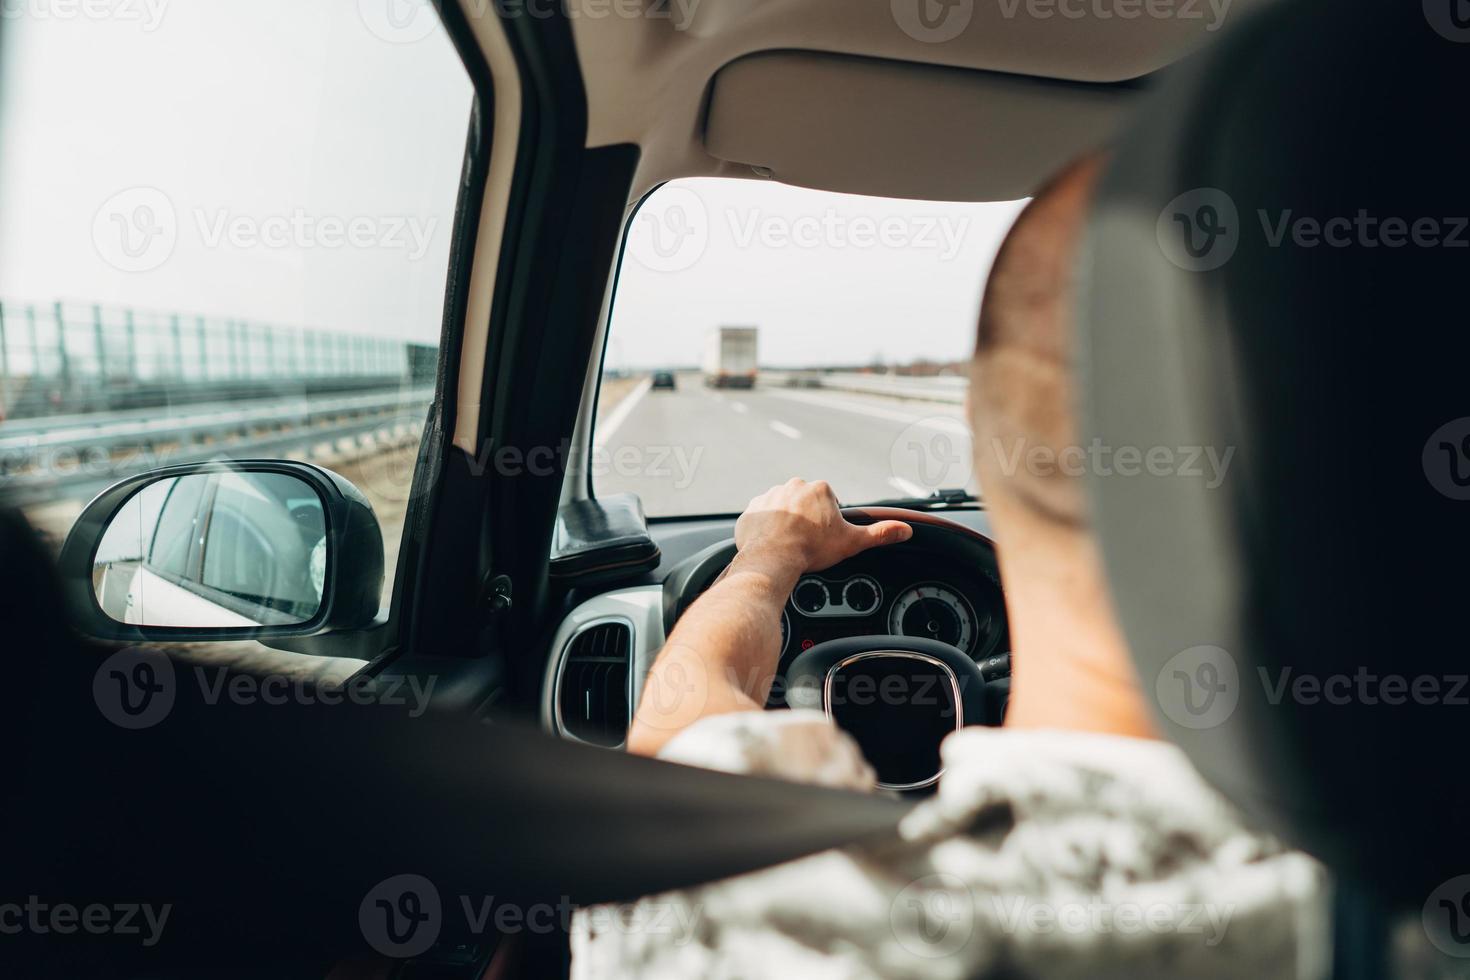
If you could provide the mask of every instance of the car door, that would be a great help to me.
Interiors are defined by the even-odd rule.
[[[100,300],[80,327],[67,303],[5,305],[8,397],[32,406],[6,422],[7,498],[58,539],[64,608],[50,597],[44,558],[6,517],[0,592],[17,649],[9,680],[36,697],[22,707],[24,764],[10,790],[25,806],[4,809],[8,860],[0,861],[0,891],[176,896],[175,926],[159,949],[95,942],[114,964],[181,967],[273,963],[314,975],[353,952],[414,961],[435,975],[479,977],[508,934],[472,912],[501,897],[526,910],[635,896],[749,870],[891,828],[904,809],[891,801],[703,772],[573,744],[513,723],[536,712],[547,644],[567,591],[551,583],[552,541],[584,377],[628,201],[636,146],[588,146],[585,95],[565,14],[518,16],[484,4],[381,10],[375,6],[180,3],[155,24],[79,20],[10,29],[5,67],[32,80],[3,117],[5,280],[43,294],[71,270],[106,266],[96,288],[127,299],[164,284],[180,291],[224,285],[235,299],[285,289],[305,312],[374,315],[436,326],[403,342],[260,330],[246,317],[122,316],[119,330]],[[289,474],[319,499],[331,545],[323,593],[354,602],[291,625],[138,626],[110,616],[96,602],[96,560],[119,527],[118,562],[173,558],[141,495],[206,480],[195,517],[177,535],[186,573],[219,596],[300,595],[300,565],[263,574],[231,530],[210,541],[223,477]],[[370,247],[384,227],[354,222],[347,194],[389,171],[412,175],[400,229],[451,208],[439,255],[409,269],[430,283],[396,281],[400,260],[348,267],[353,227]],[[326,246],[318,215],[265,186],[284,173],[339,204]],[[238,192],[213,209],[156,185],[183,171]],[[551,945],[522,975],[546,975],[564,922],[512,931],[528,946]],[[380,606],[364,578],[380,523],[393,574]],[[84,647],[50,610],[63,608],[80,633],[133,644],[121,649]],[[89,161],[112,191],[97,204],[76,170]],[[464,102],[435,105],[418,87],[437,79]],[[348,665],[333,686],[307,653]],[[203,255],[175,264],[186,235],[206,243]],[[341,149],[303,159],[292,139]],[[261,670],[224,674],[209,667],[223,660]],[[35,148],[64,130],[76,146]],[[170,111],[135,124],[161,97]],[[34,936],[44,961],[55,936]],[[265,261],[235,262],[255,247]]]

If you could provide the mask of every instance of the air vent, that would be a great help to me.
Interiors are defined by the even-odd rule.
[[[563,733],[591,744],[610,748],[622,745],[625,741],[629,719],[629,666],[632,643],[632,627],[624,620],[604,620],[590,624],[573,636],[566,649],[557,694],[557,717]]]

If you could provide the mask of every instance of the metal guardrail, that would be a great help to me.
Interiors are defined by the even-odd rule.
[[[251,426],[310,423],[320,419],[372,410],[386,403],[418,402],[427,405],[433,394],[432,387],[404,391],[394,390],[345,396],[301,397],[255,402],[222,402],[192,406],[186,413],[160,415],[158,409],[24,420],[0,425],[0,458],[12,451],[82,443],[97,446],[179,437],[180,432],[196,436]]]
[[[335,455],[344,452],[344,444],[398,442],[419,435],[435,390],[425,387],[360,394],[196,405],[177,415],[160,415],[157,410],[28,420],[0,425],[0,491],[24,504],[60,495],[74,496],[94,492],[121,478],[164,465],[230,457],[289,455],[310,459],[322,445]]]

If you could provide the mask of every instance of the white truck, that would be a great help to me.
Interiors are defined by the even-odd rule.
[[[703,368],[705,385],[718,388],[753,388],[756,382],[758,357],[758,327],[721,326],[708,335]]]

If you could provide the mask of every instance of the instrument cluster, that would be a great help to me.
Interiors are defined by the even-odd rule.
[[[954,646],[979,661],[1007,646],[1003,600],[998,583],[969,569],[943,567],[945,563],[893,560],[879,563],[874,554],[862,556],[869,561],[848,563],[824,572],[805,575],[796,583],[783,615],[783,663],[817,643],[846,636],[891,634],[932,639]]]

